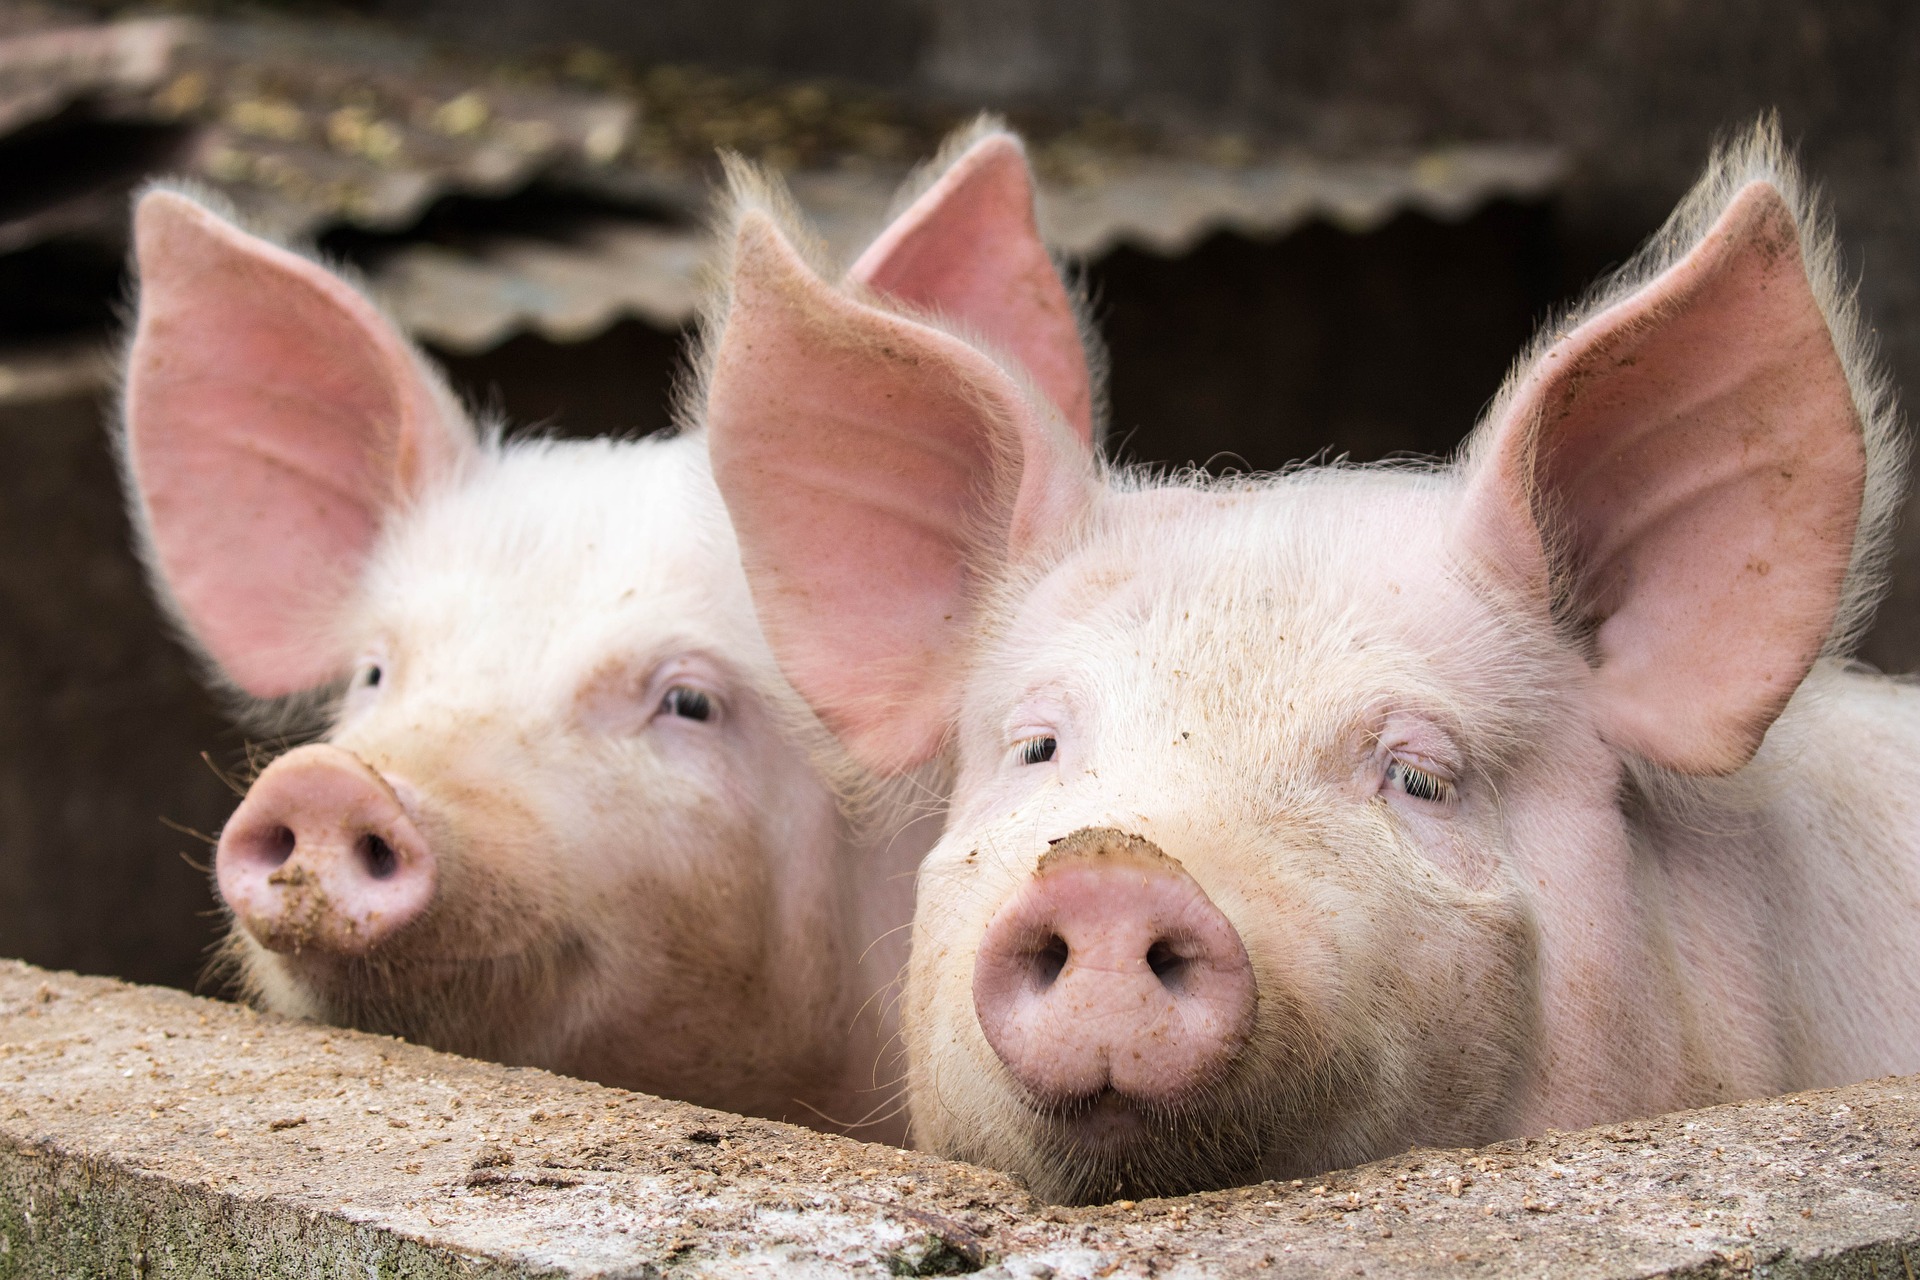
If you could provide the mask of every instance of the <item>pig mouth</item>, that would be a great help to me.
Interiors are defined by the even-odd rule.
[[[239,941],[244,931],[236,925],[229,947],[243,993],[259,1004],[265,987],[256,966],[278,967],[313,1003],[318,1017],[329,1024],[394,1036],[443,1051],[496,1060],[525,1056],[527,1046],[547,1040],[560,1011],[571,1007],[570,993],[593,965],[587,941],[571,934],[546,938],[519,948],[477,954],[425,946],[383,947],[357,956],[313,950],[255,953]]]
[[[1136,1199],[1185,1194],[1254,1178],[1270,1135],[1254,1114],[1234,1105],[1172,1107],[1137,1099],[1109,1087],[1077,1099],[1031,1107],[1035,1158],[1026,1178],[1037,1195],[1064,1203],[1095,1203],[1124,1198]]]

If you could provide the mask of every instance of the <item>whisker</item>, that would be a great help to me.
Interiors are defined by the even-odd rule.
[[[214,775],[238,797],[244,798],[247,788],[234,780],[232,776],[224,770],[213,759],[211,753],[202,750],[200,757]]]
[[[156,819],[163,825],[177,833],[189,836],[209,845],[217,846],[219,842],[217,837],[212,836],[197,829],[175,821],[159,814]]]
[[[886,939],[894,934],[912,928],[912,921],[910,920],[885,931],[872,940],[861,953],[855,964],[864,962],[873,949]]]

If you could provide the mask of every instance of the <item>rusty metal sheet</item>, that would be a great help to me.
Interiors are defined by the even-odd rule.
[[[1370,232],[1401,213],[1415,212],[1446,221],[1462,219],[1494,199],[1540,200],[1558,186],[1566,166],[1560,153],[1548,147],[1460,146],[1399,159],[1330,161],[1311,158],[1289,158],[1232,168],[1178,160],[1147,160],[1129,164],[1088,183],[1044,185],[1041,223],[1050,243],[1068,256],[1095,258],[1124,242],[1168,256],[1183,254],[1214,231],[1229,230],[1256,237],[1279,236],[1309,221],[1323,220],[1352,233]]]
[[[699,298],[698,271],[706,256],[707,237],[683,228],[603,221],[560,243],[523,239],[497,241],[481,251],[462,253],[437,245],[411,246],[390,257],[373,279],[374,291],[397,321],[417,337],[453,352],[470,353],[490,348],[511,334],[530,330],[558,343],[587,339],[630,315],[667,331],[678,327],[694,314]]]
[[[73,171],[17,175],[0,224],[0,252],[15,251],[54,237],[80,235],[116,250],[126,241],[126,195],[153,175],[185,178],[220,192],[258,229],[287,240],[305,239],[340,224],[389,231],[408,226],[442,194],[500,195],[554,166],[602,167],[628,145],[637,108],[624,97],[513,79],[480,65],[437,55],[425,44],[366,27],[332,28],[277,19],[217,21],[176,18],[87,21],[69,12],[0,3],[0,139],[79,106],[101,125],[165,126],[166,146],[131,150],[116,171],[103,173],[90,138],[76,142]]]
[[[396,230],[414,221],[434,198],[447,193],[498,195],[517,189],[542,170],[564,162],[590,166],[609,164],[627,147],[637,111],[633,102],[616,96],[487,77],[481,69],[436,56],[425,44],[356,28],[342,32],[288,22],[203,23],[178,49],[167,81],[146,97],[117,104],[121,114],[194,121],[201,132],[184,165],[188,173],[222,190],[259,227],[281,237],[307,237],[331,225],[348,224],[376,230]]]
[[[103,24],[78,22],[58,11],[19,8],[0,14],[0,137],[57,113],[75,100],[89,95],[135,93],[155,88],[172,67],[179,46],[192,30],[192,24],[176,18],[136,19]]]
[[[1182,161],[1136,160],[1094,177],[1041,180],[1042,223],[1051,245],[1066,256],[1090,261],[1125,243],[1168,256],[1181,254],[1215,231],[1230,230],[1258,238],[1283,235],[1309,220],[1324,220],[1355,234],[1373,229],[1409,210],[1447,221],[1467,216],[1494,198],[1540,199],[1555,189],[1564,168],[1560,155],[1546,148],[1455,147],[1394,161],[1283,160],[1232,169]],[[385,261],[373,274],[375,289],[400,321],[428,341],[462,353],[487,349],[517,332],[533,331],[557,341],[581,340],[628,316],[669,330],[689,321],[697,306],[705,237],[694,229],[603,222],[565,244],[503,238],[460,253],[440,246],[408,246]],[[838,261],[846,262],[882,225],[898,175],[811,172],[792,176],[795,197]]]
[[[450,243],[402,243],[370,260],[372,286],[413,333],[457,351],[479,351],[523,330],[561,341],[585,339],[628,315],[671,329],[692,315],[715,145],[734,146],[790,173],[796,199],[843,261],[880,226],[896,185],[960,114],[839,87],[759,84],[672,67],[637,69],[582,50],[558,68],[469,58],[367,23],[308,23],[279,17],[96,21],[0,0],[0,135],[81,101],[104,120],[173,126],[164,154],[167,170],[221,191],[257,229],[293,241],[345,226],[404,238],[440,196],[505,197],[537,181],[607,207],[554,233],[459,235]],[[1408,210],[1452,220],[1500,197],[1539,199],[1558,183],[1564,162],[1552,149],[1474,145],[1399,157],[1334,159],[1261,153],[1242,139],[1162,137],[1111,121],[1026,122],[1043,191],[1043,231],[1062,254],[1092,260],[1124,243],[1171,256],[1219,230],[1274,237],[1316,218],[1359,233]],[[56,235],[85,234],[116,246],[125,235],[124,197],[147,171],[131,160],[128,172],[9,211],[0,222],[0,253]]]

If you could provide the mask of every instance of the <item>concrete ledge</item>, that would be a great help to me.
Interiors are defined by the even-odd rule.
[[[1920,1078],[1890,1080],[1465,1151],[1423,1151],[1320,1178],[1171,1200],[1066,1210],[1039,1205],[1006,1178],[984,1170],[517,1069],[482,1064],[375,1037],[298,1024],[178,993],[0,963],[0,1275],[93,1277],[602,1277],[979,1273],[983,1276],[1331,1275],[1912,1277],[1920,1263]]]

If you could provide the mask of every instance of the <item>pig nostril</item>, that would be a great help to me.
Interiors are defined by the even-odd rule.
[[[282,865],[294,852],[297,842],[294,832],[288,827],[283,825],[274,827],[268,834],[265,844],[267,859],[274,866]]]
[[[1057,934],[1051,934],[1041,948],[1033,953],[1031,961],[1031,970],[1034,976],[1036,989],[1043,991],[1052,986],[1064,968],[1070,953],[1069,945]]]
[[[1172,990],[1178,991],[1183,985],[1189,963],[1188,959],[1180,954],[1170,943],[1163,939],[1154,941],[1146,953],[1146,963],[1162,984]]]
[[[398,859],[392,847],[378,835],[367,834],[360,842],[360,853],[372,878],[384,880],[392,876],[397,869]]]

